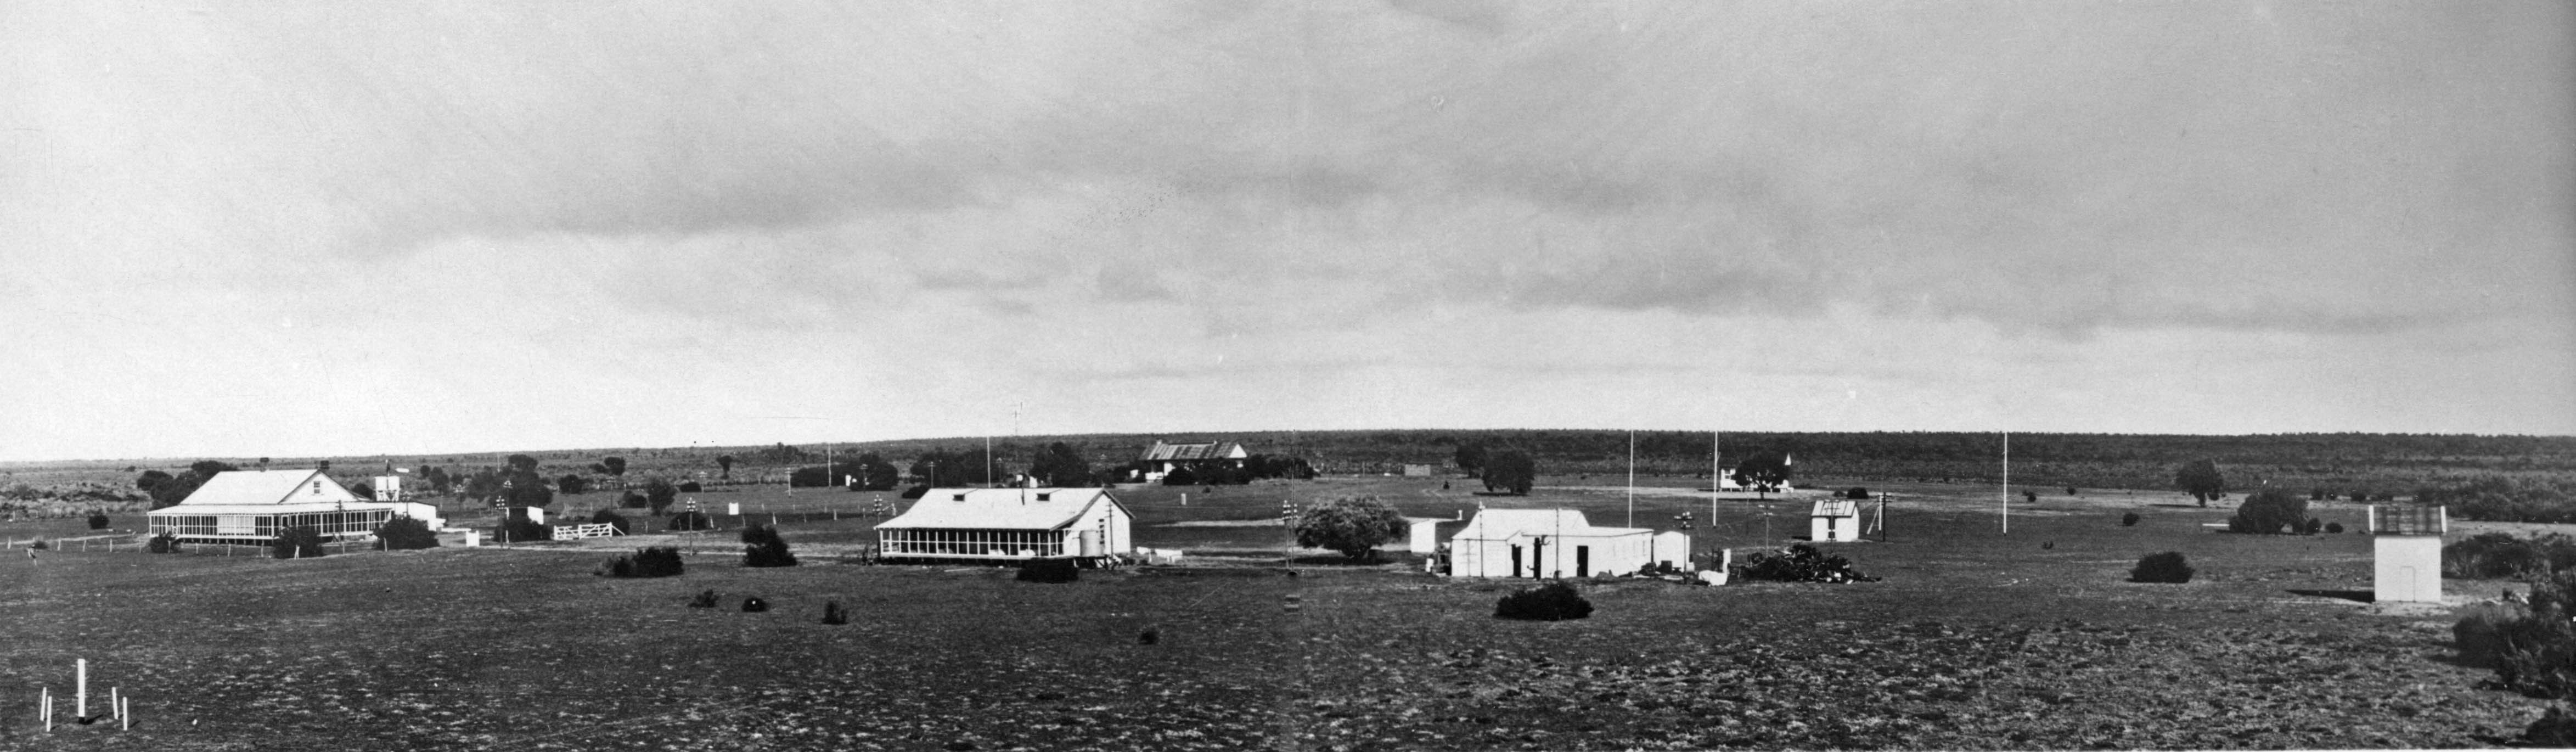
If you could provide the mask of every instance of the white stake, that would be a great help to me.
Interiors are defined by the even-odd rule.
[[[131,721],[132,719],[130,708],[131,697],[127,697],[122,700],[120,717],[121,723],[121,730],[130,730]]]
[[[76,659],[76,718],[86,718],[88,715],[86,711],[86,659]]]
[[[43,719],[46,731],[51,732],[53,725],[53,714],[49,688],[43,689],[40,713]]]
[[[122,716],[122,706],[119,700],[119,688],[111,686],[110,706],[111,712],[121,718]]]

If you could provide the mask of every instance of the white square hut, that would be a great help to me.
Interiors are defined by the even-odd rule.
[[[1860,540],[1861,519],[1857,500],[1843,499],[1825,499],[1814,502],[1811,509],[1811,523],[1810,540],[1816,542],[1850,542]]]
[[[2446,507],[2372,507],[2368,509],[2368,524],[2374,546],[2374,602],[2442,602],[2441,547],[2447,528]]]

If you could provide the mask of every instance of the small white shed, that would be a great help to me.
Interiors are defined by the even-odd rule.
[[[2368,508],[2368,527],[2374,542],[2374,602],[2442,602],[2441,551],[2443,536],[2447,531],[2446,507],[2372,507]]]
[[[1554,578],[1633,573],[1658,562],[1669,562],[1680,568],[1690,565],[1688,535],[1640,528],[1592,527],[1581,511],[1486,509],[1467,521],[1450,540],[1450,572],[1453,576]]]
[[[1815,502],[1812,507],[1810,540],[1816,542],[1850,542],[1860,540],[1861,521],[1857,501],[1848,499],[1823,499]]]

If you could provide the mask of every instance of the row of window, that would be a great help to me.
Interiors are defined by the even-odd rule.
[[[882,554],[903,555],[974,556],[1060,556],[1066,553],[1063,533],[1051,531],[1006,530],[903,529],[879,530]]]
[[[392,511],[384,509],[357,510],[270,515],[231,514],[227,515],[149,515],[148,532],[155,535],[166,532],[179,536],[214,537],[274,537],[280,530],[309,525],[325,537],[371,534],[393,515]]]

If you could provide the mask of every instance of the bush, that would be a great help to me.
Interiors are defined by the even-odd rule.
[[[2576,574],[2561,574],[2534,581],[2527,609],[2512,603],[2472,608],[2453,629],[2463,660],[2493,666],[2496,675],[2492,685],[2534,697],[2564,699],[2576,695],[2576,625],[2569,620],[2571,599],[2576,599]]]
[[[1329,548],[1355,561],[1371,557],[1375,547],[1401,538],[1409,533],[1409,524],[1399,512],[1374,496],[1339,497],[1313,507],[1298,515],[1293,524],[1297,545],[1307,548]]]
[[[111,522],[111,518],[102,511],[94,511],[87,519],[89,529],[94,530],[100,530],[107,529]]]
[[[425,521],[407,516],[397,516],[389,519],[374,531],[377,550],[408,550],[433,548],[439,545],[436,533],[429,528]]]
[[[713,608],[718,604],[719,598],[717,592],[711,588],[703,590],[693,598],[689,605],[698,608]]]
[[[2314,535],[2322,531],[2324,525],[2319,519],[2311,517],[2307,519],[2303,527],[2303,533],[2309,535]]]
[[[667,480],[656,478],[647,483],[646,493],[649,506],[654,514],[661,514],[672,505],[678,490]]]
[[[1042,557],[1026,560],[1020,567],[1015,578],[1020,581],[1056,584],[1076,582],[1079,578],[1079,567],[1073,559],[1064,557]]]
[[[913,500],[922,498],[931,488],[927,485],[916,485],[907,488],[899,494],[899,498],[907,500]]]
[[[495,529],[494,538],[507,543],[551,540],[551,526],[539,523],[525,517],[506,517]]]
[[[282,531],[271,544],[273,557],[279,559],[312,558],[327,555],[322,545],[323,540],[317,529],[311,526],[295,526]]]
[[[2466,579],[2522,579],[2576,568],[2576,539],[2563,534],[2551,533],[2528,539],[2518,538],[2508,533],[2488,531],[2444,546],[2441,552],[2443,576]]]
[[[42,539],[36,539],[29,547],[34,550],[47,550],[51,548],[48,542]]]
[[[764,600],[756,596],[745,598],[742,604],[741,611],[747,613],[756,613],[765,612],[770,609]]]
[[[649,547],[640,549],[631,557],[633,577],[657,577],[678,576],[684,573],[684,565],[679,549],[671,547]]]
[[[556,485],[559,492],[568,495],[576,495],[585,493],[589,489],[587,479],[577,474],[566,474],[557,479]]]
[[[2462,662],[2474,666],[2493,668],[2508,654],[2510,645],[2516,642],[2532,644],[2529,638],[2539,636],[2531,633],[2530,609],[2522,603],[2475,603],[2461,611],[2462,618],[2453,627],[2455,647]]]
[[[632,490],[622,492],[617,505],[622,508],[648,508],[648,498],[642,494]]]
[[[2269,488],[2253,494],[2242,503],[2228,523],[2228,529],[2232,532],[2248,534],[2277,534],[2288,528],[2294,532],[2302,530],[2306,516],[2307,500],[2281,489]]]
[[[796,566],[798,562],[792,554],[787,543],[774,527],[754,524],[742,529],[740,540],[745,544],[744,555],[744,565],[750,567],[783,567]]]
[[[1870,498],[1868,490],[1864,487],[1853,487],[1846,490],[1841,494],[1842,498],[1858,500],[1865,500]]]
[[[692,480],[690,481],[684,481],[676,485],[676,491],[681,492],[694,493],[703,491],[702,483]]]
[[[826,601],[821,623],[828,625],[844,625],[848,623],[848,614],[836,601]]]
[[[618,514],[613,509],[603,508],[596,511],[589,517],[588,522],[592,524],[609,524],[620,534],[631,534],[632,530],[628,519]]]
[[[1190,468],[1180,467],[1172,470],[1164,476],[1162,483],[1167,486],[1176,486],[1199,485],[1200,481],[1197,474]]]
[[[715,528],[712,518],[703,512],[699,511],[684,511],[672,516],[667,525],[667,530],[678,531],[710,530]]]
[[[164,532],[150,538],[147,543],[147,552],[156,554],[177,553],[181,552],[182,542],[169,532]]]
[[[1822,582],[1835,583],[1876,581],[1880,578],[1867,576],[1857,571],[1844,556],[1828,555],[1811,545],[1802,543],[1793,545],[1784,553],[1777,554],[1757,552],[1749,555],[1745,563],[1737,565],[1735,575],[1752,580],[1792,582]]]
[[[2145,555],[2130,572],[2130,582],[2180,584],[2189,582],[2195,572],[2194,568],[2188,565],[2186,557],[2177,551]]]
[[[1570,584],[1557,582],[1508,594],[1498,600],[1495,612],[1495,617],[1507,619],[1556,621],[1588,618],[1595,608]]]
[[[2331,534],[2341,534],[2346,530],[2340,522],[2328,522],[2324,528],[2324,532]]]
[[[2124,526],[2133,526],[2142,520],[2142,516],[2133,511],[2124,513],[2121,518],[2121,524]]]

